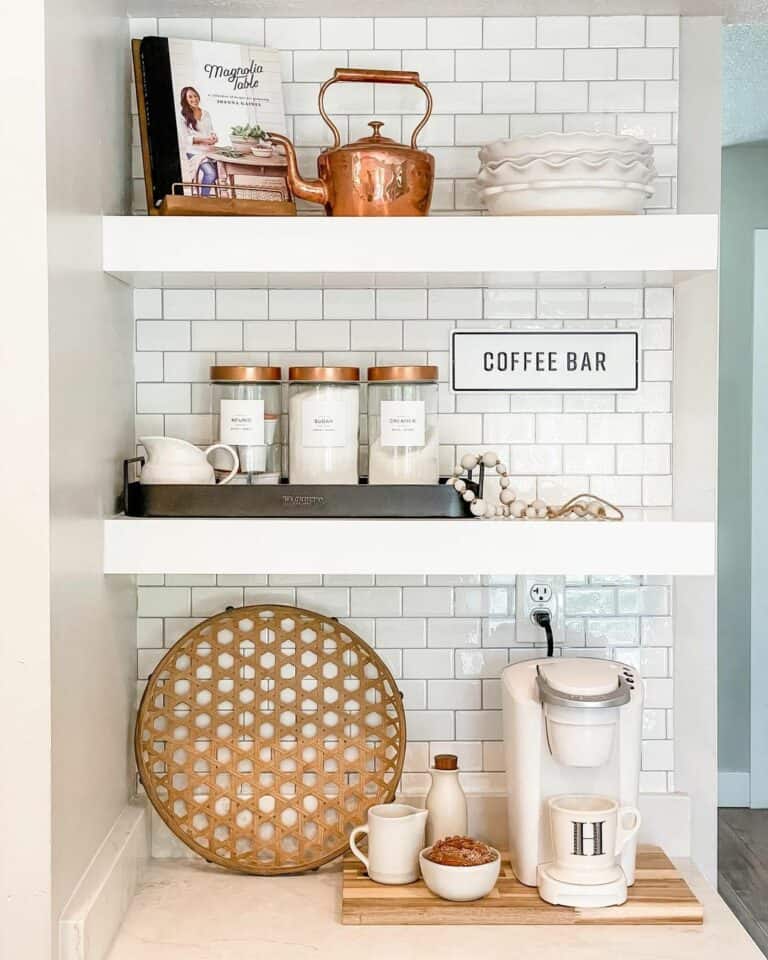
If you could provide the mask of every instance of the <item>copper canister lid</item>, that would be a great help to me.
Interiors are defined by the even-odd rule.
[[[458,759],[456,755],[446,754],[437,754],[434,758],[434,768],[437,770],[458,770]]]
[[[402,366],[377,366],[368,368],[368,382],[384,381],[411,382],[436,381],[438,377],[438,367],[434,365],[406,365]]]
[[[276,366],[221,365],[221,366],[210,366],[210,380],[215,381],[244,382],[261,382],[266,381],[273,382],[281,380],[281,368]]]
[[[356,367],[333,366],[323,367],[300,366],[289,368],[289,381],[318,382],[358,382],[360,378],[360,370]]]

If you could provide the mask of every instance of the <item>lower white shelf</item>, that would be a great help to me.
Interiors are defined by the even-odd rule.
[[[571,521],[537,522],[458,520],[350,520],[312,519],[131,518],[120,516],[105,520],[104,569],[107,574],[213,573],[226,574],[300,573],[359,574],[575,574],[714,575],[716,566],[715,525],[711,522],[647,521],[609,523]]]

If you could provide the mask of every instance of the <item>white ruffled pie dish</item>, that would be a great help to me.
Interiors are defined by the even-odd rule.
[[[574,180],[568,181],[545,181],[487,187],[480,190],[482,201],[492,215],[621,215],[641,213],[648,198],[653,195],[653,188],[645,184],[617,181]]]
[[[613,153],[637,153],[647,156],[652,156],[653,148],[648,141],[627,135],[618,135],[584,132],[562,133],[555,132],[499,139],[483,146],[479,152],[479,157],[482,163],[514,157],[528,155],[539,157],[554,152],[572,155],[595,151],[607,151]]]
[[[477,178],[478,187],[483,187],[544,181],[603,180],[648,184],[656,177],[655,167],[638,160],[625,161],[613,157],[592,161],[579,156],[555,160],[540,158],[521,163],[511,159],[489,163],[480,168]]]

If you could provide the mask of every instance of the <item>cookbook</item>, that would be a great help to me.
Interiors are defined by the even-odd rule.
[[[292,200],[287,181],[287,161],[281,146],[271,143],[268,132],[287,133],[278,50],[248,45],[158,37],[147,37],[132,42],[148,210],[156,213],[166,197],[176,195],[214,200],[237,199],[284,202]]]

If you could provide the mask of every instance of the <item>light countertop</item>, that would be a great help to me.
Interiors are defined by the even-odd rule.
[[[213,866],[190,860],[155,860],[151,862],[107,960],[301,960],[326,957],[341,960],[427,960],[432,956],[445,960],[469,960],[513,956],[538,960],[594,960],[598,950],[622,960],[763,960],[763,956],[718,895],[686,861],[674,861],[704,906],[703,926],[344,926],[339,922],[341,875],[338,863],[306,876],[263,878],[235,875]]]

